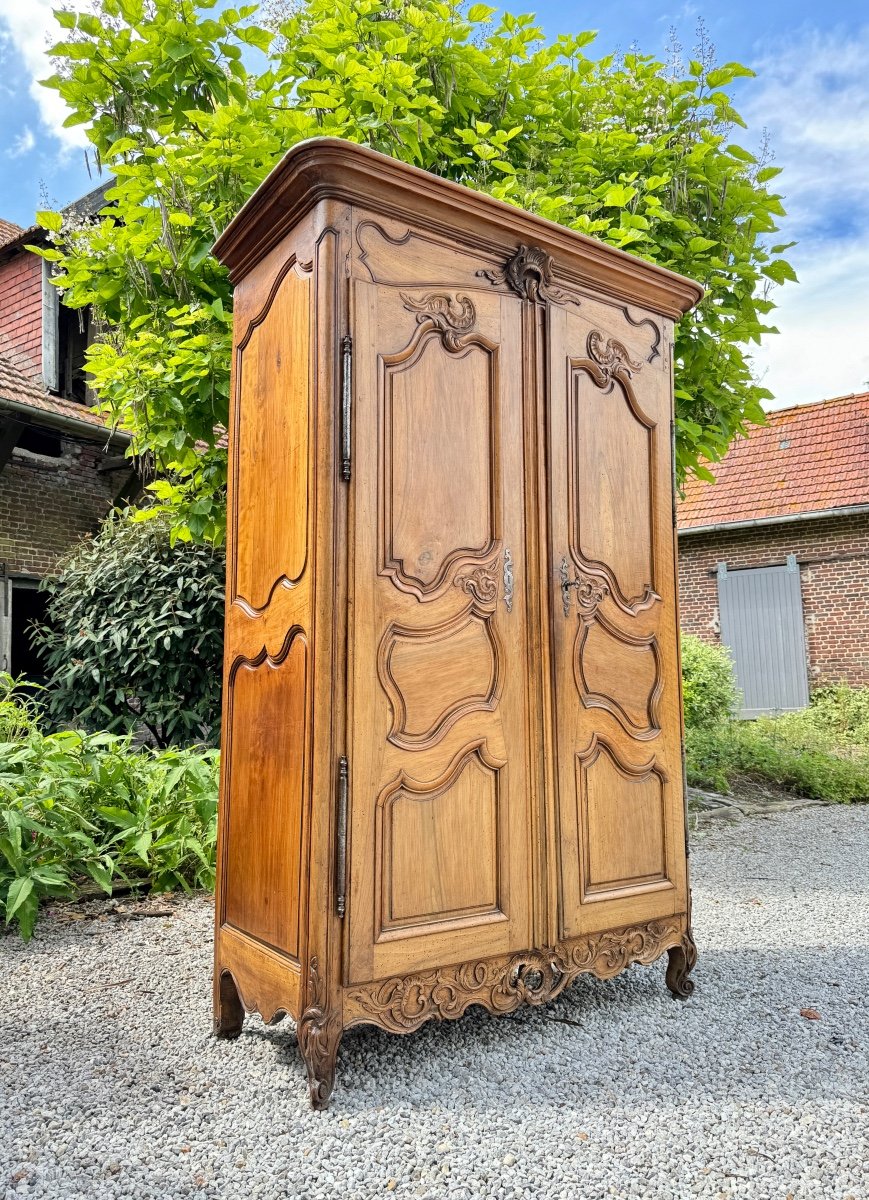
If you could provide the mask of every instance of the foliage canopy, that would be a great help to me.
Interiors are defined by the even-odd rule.
[[[94,13],[57,13],[68,36],[52,50],[59,68],[47,82],[73,109],[67,124],[85,124],[96,161],[116,179],[98,224],[65,228],[58,213],[39,214],[57,241],[48,251],[70,306],[93,305],[104,335],[88,356],[93,385],[109,411],[135,433],[135,450],[151,453],[164,476],[154,486],[158,499],[172,514],[174,537],[221,538],[226,457],[213,432],[227,419],[231,292],[226,274],[209,253],[214,239],[285,150],[300,139],[327,134],[355,140],[518,205],[699,279],[708,291],[702,306],[678,326],[676,352],[677,440],[680,472],[700,469],[699,458],[718,459],[745,423],[762,419],[760,401],[770,395],[753,380],[747,348],[767,331],[771,286],[796,278],[776,237],[782,199],[768,187],[779,171],[732,140],[733,127],[743,126],[727,88],[752,72],[736,62],[717,66],[702,39],[697,58],[683,63],[675,50],[666,63],[643,53],[589,57],[594,34],[583,31],[545,44],[533,18],[451,0],[320,0],[259,12],[257,5],[215,11],[215,0],[97,0]]]

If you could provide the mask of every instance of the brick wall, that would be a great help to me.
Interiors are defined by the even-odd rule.
[[[0,263],[0,329],[14,349],[27,356],[32,367],[33,378],[41,377],[42,369],[42,260],[32,252],[20,251]]]
[[[101,445],[63,439],[60,459],[38,456],[16,448],[10,461],[0,475],[0,562],[5,562],[9,572],[41,576],[52,570],[58,557],[84,534],[95,530],[108,511],[124,474],[96,472],[101,450]]]
[[[805,622],[810,686],[825,681],[843,681],[853,685],[869,685],[869,513],[724,532],[679,536],[680,617],[682,629],[712,643],[719,642],[716,567],[723,560],[729,568],[783,565],[788,554],[795,554],[799,565]]]

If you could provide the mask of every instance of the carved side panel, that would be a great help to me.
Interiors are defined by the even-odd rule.
[[[505,764],[491,758],[483,743],[460,755],[440,778],[424,783],[402,774],[381,796],[378,803],[376,856],[380,864],[380,935],[414,926],[429,932],[432,925],[447,926],[469,921],[477,924],[483,915],[502,916],[499,904],[499,848],[498,843],[500,791],[499,771]]]
[[[664,801],[665,778],[652,761],[638,767],[630,766],[620,760],[610,745],[595,736],[587,751],[576,756],[577,790],[580,806],[580,827],[582,831],[582,888],[584,900],[611,898],[615,894],[633,889],[647,890],[656,883],[668,886]]]
[[[459,719],[475,711],[495,711],[501,693],[502,655],[491,614],[472,605],[451,619],[433,626],[414,627],[391,624],[385,632],[378,661],[379,676],[392,707],[392,727],[388,736],[393,744],[403,749],[419,750],[438,743]]]
[[[605,341],[594,331],[589,336],[589,350],[595,357],[571,362],[568,425],[570,548],[578,565],[600,571],[612,585],[613,597],[625,611],[633,614],[652,603],[656,596],[653,518],[655,498],[655,424],[641,411],[628,378],[637,365],[617,340]]]
[[[234,529],[234,575],[231,599],[240,599],[250,609],[258,612],[266,606],[275,587],[281,582],[296,583],[304,572],[308,552],[307,541],[309,494],[309,443],[311,285],[309,273],[292,259],[274,284],[260,312],[252,320],[236,351],[237,422],[232,441],[235,496]]]
[[[296,628],[289,633],[280,654],[274,658],[263,653],[256,661],[239,660],[230,677],[229,729],[224,752],[231,764],[232,790],[222,818],[228,824],[227,855],[223,880],[226,923],[297,959],[299,952],[300,866],[308,788],[307,751],[307,723],[309,679],[308,646],[305,636]]]
[[[595,618],[581,622],[577,635],[575,658],[575,674],[578,691],[585,706],[603,708],[613,715],[627,733],[640,740],[654,738],[660,731],[658,708],[663,683],[661,657],[655,636],[635,637],[620,631],[599,614]]]
[[[383,399],[381,506],[382,519],[381,572],[392,577],[396,586],[423,599],[432,598],[449,585],[448,575],[452,564],[492,555],[496,539],[495,502],[498,474],[497,398],[498,392],[498,351],[477,338],[459,344],[452,330],[429,319],[421,325],[405,351],[382,359],[381,392]]]

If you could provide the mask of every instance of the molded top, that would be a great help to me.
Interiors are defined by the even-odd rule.
[[[233,283],[239,282],[291,229],[301,216],[319,201],[332,198],[402,219],[410,216],[453,237],[463,237],[483,249],[509,256],[521,244],[538,246],[552,256],[554,278],[566,284],[582,285],[676,319],[700,301],[704,289],[694,281],[551,221],[363,146],[338,138],[309,139],[293,146],[264,180],[215,243],[214,253],[229,269]]]

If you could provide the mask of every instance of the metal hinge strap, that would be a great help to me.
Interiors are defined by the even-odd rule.
[[[346,859],[347,815],[349,780],[348,760],[346,756],[340,756],[338,773],[337,856],[336,868],[337,912],[339,917],[343,918],[346,910]]]
[[[348,334],[342,338],[342,392],[341,415],[341,479],[348,482],[351,477],[351,417],[352,395],[352,336]]]

